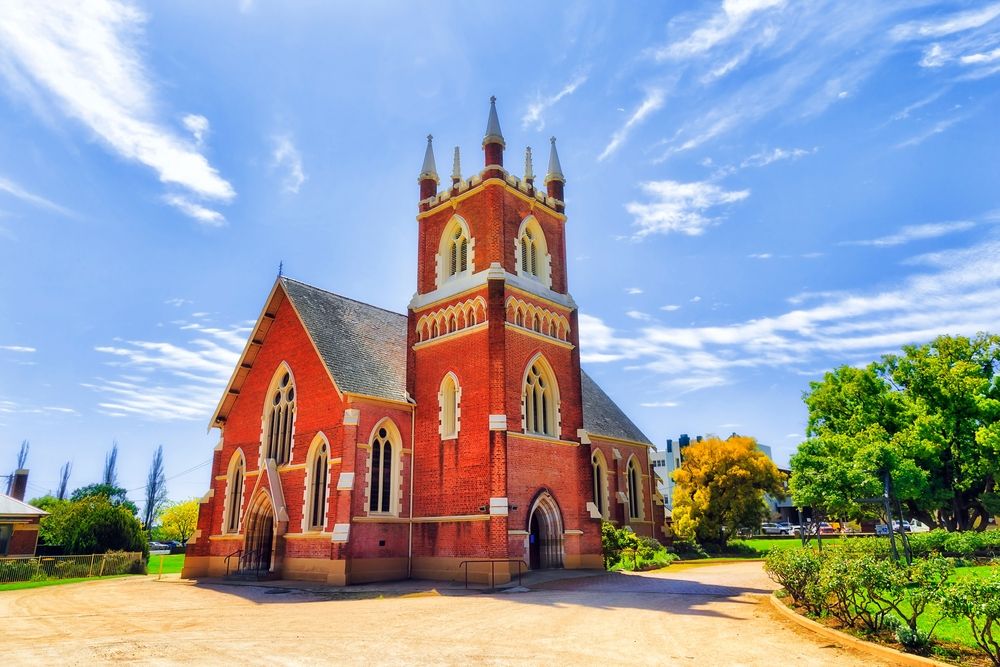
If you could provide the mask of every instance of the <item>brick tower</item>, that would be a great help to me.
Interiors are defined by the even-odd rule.
[[[553,137],[544,191],[535,188],[530,147],[526,150],[524,177],[518,178],[504,168],[505,145],[493,97],[483,140],[484,166],[480,172],[463,179],[457,147],[450,187],[440,190],[430,135],[420,176],[417,291],[408,307],[408,391],[416,402],[414,443],[425,451],[414,451],[414,575],[433,576],[455,571],[456,561],[467,558],[523,559],[533,567],[601,567],[599,524],[588,505],[593,484],[590,444],[583,429],[583,408],[576,305],[568,291],[563,192],[564,180]]]

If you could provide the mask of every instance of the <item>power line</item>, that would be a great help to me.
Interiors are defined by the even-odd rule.
[[[211,458],[188,469],[166,478],[165,481],[169,481],[190,473],[212,463],[212,459]],[[147,487],[144,483],[142,486],[126,490],[126,493],[143,490]]]

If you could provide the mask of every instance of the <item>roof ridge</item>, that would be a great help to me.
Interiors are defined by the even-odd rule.
[[[309,283],[286,276],[281,276],[281,280],[296,283],[312,289],[326,293],[344,300],[349,301],[394,315],[405,318],[407,315],[372,304],[360,301],[360,300],[345,296],[327,289],[316,286]]]

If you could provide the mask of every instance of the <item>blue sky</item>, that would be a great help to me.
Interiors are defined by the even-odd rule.
[[[656,443],[683,433],[754,434],[784,463],[804,433],[803,391],[828,368],[865,361],[942,333],[1000,330],[999,3],[735,0],[704,3],[337,3],[187,2],[0,3],[0,469],[12,468],[20,440],[30,439],[31,496],[54,487],[63,461],[74,461],[71,488],[96,480],[112,438],[120,441],[120,481],[138,497],[155,447],[163,443],[172,498],[203,494],[216,433],[206,434],[207,422],[277,271],[358,299],[402,312],[415,287],[417,183],[426,133],[434,133],[439,169],[448,172],[452,146],[461,146],[465,176],[479,169],[489,95],[497,95],[509,167],[520,174],[524,145],[533,146],[541,172],[549,135],[557,135],[566,185],[570,289],[580,309],[584,365]]]

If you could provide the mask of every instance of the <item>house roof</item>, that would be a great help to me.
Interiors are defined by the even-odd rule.
[[[597,384],[586,372],[581,369],[581,380],[582,386],[584,427],[589,433],[649,444],[653,444],[618,406]]]
[[[283,276],[281,282],[334,380],[342,391],[406,402],[406,316],[353,300]]]
[[[49,513],[5,494],[0,493],[0,516],[43,516]]]
[[[272,301],[283,291],[292,303],[334,381],[341,391],[397,401],[407,401],[406,382],[407,317],[403,315],[361,302],[282,276],[277,282],[282,288],[277,295],[273,291],[230,383],[229,390],[220,403],[216,415],[225,414],[232,402],[256,355],[255,348],[262,344],[276,307]],[[584,428],[592,434],[649,444],[649,440],[590,376],[581,371],[582,379]]]

